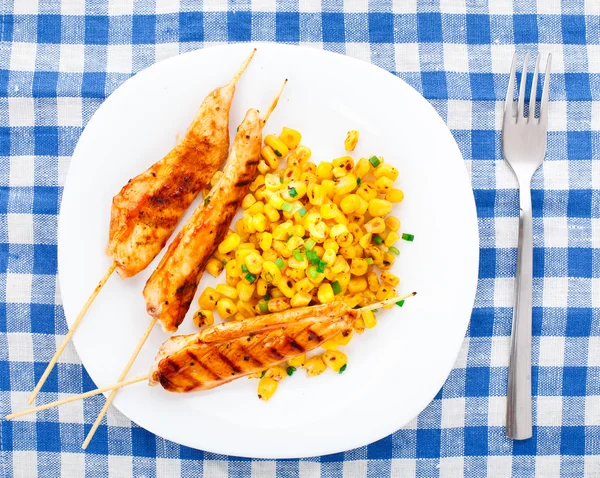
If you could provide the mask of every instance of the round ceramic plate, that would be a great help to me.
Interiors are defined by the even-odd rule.
[[[250,457],[304,457],[339,452],[374,442],[402,427],[424,409],[443,385],[459,352],[473,306],[478,270],[478,232],[474,200],[465,165],[450,131],[428,102],[403,81],[370,64],[320,50],[260,43],[254,59],[239,83],[231,111],[231,138],[248,107],[265,110],[285,78],[290,79],[279,104],[264,131],[278,134],[284,124],[303,132],[302,143],[310,147],[316,162],[345,155],[343,144],[348,129],[360,130],[360,140],[353,157],[380,155],[400,170],[399,183],[406,197],[393,211],[402,221],[401,231],[415,235],[414,242],[399,241],[400,255],[392,271],[401,278],[400,293],[419,292],[402,307],[380,312],[377,326],[356,337],[345,350],[350,360],[344,375],[328,372],[309,380],[302,371],[285,380],[269,403],[257,399],[257,381],[244,378],[214,390],[178,395],[141,383],[120,390],[113,405],[137,424],[171,441],[211,452]],[[249,44],[201,49],[158,63],[128,80],[98,109],[84,131],[74,152],[64,193],[59,228],[59,265],[61,292],[67,320],[71,325],[83,303],[111,263],[105,254],[112,198],[126,182],[166,154],[183,134],[205,96],[218,85],[226,84],[252,49]],[[114,383],[149,322],[141,292],[146,282],[158,259],[143,272],[125,281],[113,275],[94,303],[74,337],[76,349],[89,374],[98,386]],[[157,325],[128,376],[147,374],[160,344],[169,337]],[[191,317],[197,306],[195,301],[178,334],[195,333]],[[206,273],[198,290],[217,282]]]

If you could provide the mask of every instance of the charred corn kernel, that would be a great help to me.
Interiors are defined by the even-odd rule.
[[[262,201],[267,202],[270,198],[273,193],[272,191],[266,189],[264,185],[257,189],[258,190],[254,193],[256,198],[256,199]]]
[[[238,278],[241,276],[241,269],[237,264],[235,260],[230,260],[225,267],[226,269],[226,275],[227,277]]]
[[[356,240],[353,245],[353,246],[355,250],[356,257],[362,258],[363,256],[364,258],[364,248],[355,242],[357,242]]]
[[[385,270],[389,270],[392,266],[396,260],[395,256],[387,252],[383,254],[382,263],[379,267],[380,269]]]
[[[334,190],[335,194],[342,195],[349,194],[357,188],[357,177],[352,173],[350,173],[340,179],[335,185]]]
[[[346,138],[344,142],[344,146],[347,151],[354,151],[355,148],[358,142],[359,136],[359,132],[355,130],[350,130],[352,131],[349,131]]]
[[[265,376],[264,377],[270,378],[278,382],[282,380],[287,377],[287,375],[286,371],[283,367],[277,366],[275,366],[270,368],[265,372]]]
[[[289,183],[287,187],[286,194],[294,201],[302,199],[306,195],[307,191],[307,186],[305,182],[296,180],[294,180]]]
[[[308,187],[307,195],[311,204],[315,205],[319,205],[323,204],[326,198],[326,192],[322,185],[316,184],[310,184]]]
[[[337,274],[342,273],[348,272],[350,269],[350,267],[348,263],[344,257],[338,255],[335,259],[334,263],[331,267],[332,271]]]
[[[331,284],[325,283],[319,286],[318,292],[318,296],[319,302],[323,304],[328,303],[334,301],[335,297]]]
[[[348,284],[348,292],[352,294],[356,294],[362,292],[366,290],[368,285],[367,280],[363,275],[359,277],[352,277]]]
[[[359,205],[354,212],[354,214],[356,214],[360,216],[362,220],[360,222],[361,226],[363,224],[365,220],[364,216],[368,209],[368,201],[367,201],[360,196],[358,196],[359,200]]]
[[[250,318],[255,316],[255,312],[251,302],[245,302],[241,300],[240,300],[235,304],[238,308],[238,314],[240,314],[245,318]]]
[[[256,177],[256,178],[251,184],[249,188],[252,192],[256,191],[259,187],[265,184],[265,178],[262,174]]]
[[[304,369],[306,370],[307,376],[317,376],[321,374],[325,371],[327,367],[321,356],[317,355],[312,357],[307,360],[304,365]]]
[[[226,281],[225,279],[226,284],[230,286],[235,287],[240,280],[240,279],[241,278],[237,277],[226,276]]]
[[[299,269],[288,267],[285,271],[286,276],[294,281],[298,281],[306,277],[305,269]]]
[[[328,180],[323,180],[321,184],[325,190],[326,194],[329,199],[333,198],[335,194],[334,187],[335,189],[335,182],[332,180],[326,179]]]
[[[338,179],[346,175],[347,173],[347,172],[344,168],[338,167],[334,167],[332,171],[334,178]]]
[[[310,158],[312,154],[311,149],[305,146],[298,146],[296,149],[295,153],[296,155],[299,159],[301,163],[303,163],[307,162]]]
[[[384,232],[385,230],[385,224],[384,220],[380,217],[376,217],[368,221],[365,225],[365,230],[368,232],[375,234],[380,234]]]
[[[370,246],[372,238],[372,233],[368,233],[364,234],[359,240],[359,245],[364,249],[368,248]]]
[[[258,398],[267,402],[273,395],[276,392],[278,385],[277,381],[267,377],[263,377],[259,382],[258,387]]]
[[[348,329],[341,332],[334,337],[335,342],[337,342],[339,346],[344,346],[348,345],[351,340],[353,336],[354,332],[352,329]]]
[[[294,153],[291,154],[287,156],[287,164],[288,168],[291,167],[296,167],[301,165],[301,162],[299,157]]]
[[[316,178],[316,176],[314,176],[316,172],[316,167],[317,167],[314,163],[310,162],[306,162],[302,164],[302,171],[310,173]]]
[[[374,328],[377,323],[375,316],[373,312],[373,311],[368,310],[370,311],[367,311],[361,312],[361,317],[363,321],[366,328]]]
[[[269,261],[265,261],[262,265],[262,271],[261,276],[267,284],[277,285],[282,279],[281,271],[277,265],[273,262]],[[258,295],[265,295],[266,291],[262,294],[260,290]]]
[[[353,243],[354,237],[350,232],[349,232],[338,235],[336,238],[336,242],[342,247],[346,247],[349,246]]]
[[[262,174],[266,174],[270,169],[277,169],[279,162],[279,158],[273,149],[273,148],[267,145],[268,146],[263,147],[261,151],[261,155],[265,164],[266,168],[261,168],[262,160],[257,167]]]
[[[356,164],[355,169],[354,171],[357,177],[361,178],[365,176],[365,175],[369,173],[371,165],[368,160],[369,159],[363,158],[361,158]]]
[[[298,166],[288,166],[288,168],[284,170],[283,179],[284,177],[284,184],[288,181],[298,181],[300,178],[302,171]]]
[[[295,286],[297,293],[304,293],[310,296],[309,292],[313,290],[315,286],[309,279],[305,277],[297,282]]]
[[[381,280],[386,283],[394,287],[395,287],[399,284],[400,280],[398,277],[391,273],[386,271],[383,271],[381,275]]]
[[[355,211],[360,205],[360,197],[355,194],[350,194],[342,199],[340,206],[341,210],[346,214],[350,214]]]
[[[354,308],[360,304],[362,304],[361,303],[363,299],[363,295],[360,293],[355,293],[357,294],[345,295],[342,300],[351,308]]]
[[[316,171],[316,175],[319,180],[333,179],[333,172],[332,174],[333,167],[331,163],[325,162],[321,162],[317,167]]]
[[[273,246],[274,250],[282,257],[286,259],[290,257],[292,255],[292,251],[284,242],[280,241],[274,241]]]
[[[279,138],[287,147],[290,150],[296,149],[300,142],[302,137],[300,132],[294,129],[286,127],[283,127],[281,132]]]
[[[294,296],[295,292],[295,285],[292,280],[288,278],[287,280],[281,280],[277,285],[278,289],[284,294],[284,296],[290,299]]]
[[[231,299],[227,297],[223,297],[218,300],[216,305],[217,311],[222,318],[225,319],[229,318],[233,316],[237,313],[237,307]]]
[[[287,240],[291,233],[293,227],[291,223],[286,221],[280,224],[274,229],[273,234],[273,239],[281,241]]]
[[[274,262],[279,257],[277,253],[274,249],[267,249],[269,250],[263,252],[262,256],[265,261],[269,261]]]
[[[331,350],[327,350],[323,355],[323,359],[326,365],[334,371],[339,372],[342,367],[347,364],[347,355],[340,351]]]
[[[280,214],[276,208],[271,204],[267,203],[264,208],[264,213],[271,222],[274,222],[279,220],[280,218]]]
[[[376,293],[376,300],[378,301],[382,301],[388,298],[389,294],[392,289],[391,285],[383,284]]]
[[[339,252],[345,259],[350,260],[355,258],[356,256],[356,251],[354,247],[350,246],[346,246],[340,248]]]
[[[335,168],[339,167],[340,168],[344,169],[348,172],[351,172],[354,167],[354,160],[349,156],[343,156],[341,157],[335,158],[332,162],[332,166]]]
[[[219,244],[218,249],[219,252],[225,254],[230,252],[234,250],[241,242],[240,234],[234,233],[229,235]]]
[[[362,317],[358,317],[353,323],[353,329],[356,333],[361,334],[363,333],[365,329],[365,325],[364,321]]]
[[[393,187],[393,181],[387,177],[386,176],[382,176],[376,180],[374,186],[377,192],[381,194],[385,194],[391,191]]]
[[[355,243],[358,243],[359,239],[364,235],[364,232],[358,223],[352,222],[348,224],[348,228],[349,232],[353,234],[355,237]]]
[[[367,202],[377,197],[377,192],[371,183],[367,181],[363,181],[357,190],[357,195],[363,198]]]
[[[223,284],[218,284],[216,288],[216,289],[222,296],[227,297],[231,299],[236,299],[238,298],[238,294],[236,288]]]
[[[324,253],[323,252],[322,260],[328,264],[326,265],[332,266],[335,260],[336,255],[336,251],[332,249],[326,249]]]
[[[368,210],[371,215],[375,217],[381,217],[387,215],[391,211],[392,205],[389,201],[381,199],[375,198],[369,201],[369,206]]]
[[[331,239],[326,239],[323,243],[323,247],[325,251],[328,249],[332,249],[336,254],[339,250],[339,246],[335,240]]]
[[[273,150],[276,156],[280,157],[284,157],[288,154],[289,150],[285,143],[274,135],[269,133],[264,139],[265,145],[270,146]]]
[[[404,198],[404,194],[402,190],[396,189],[391,189],[390,191],[386,192],[385,197],[385,199],[393,203],[397,203],[402,202]]]
[[[390,180],[395,181],[398,177],[398,170],[394,167],[388,164],[383,163],[376,167],[373,174],[376,178],[385,177],[389,178]]]
[[[247,302],[250,301],[253,295],[256,288],[255,284],[249,284],[244,281],[239,281],[236,288],[237,295],[241,301]],[[217,290],[219,290],[218,288],[217,286]]]
[[[376,272],[372,272],[367,275],[367,279],[368,285],[370,291],[374,292],[378,291],[380,286],[378,278]]]
[[[320,213],[322,218],[326,220],[334,218],[338,213],[339,215],[339,210],[337,206],[333,203],[327,203],[320,206]]]
[[[300,236],[294,235],[293,232],[293,227],[292,230],[292,234],[288,239],[286,242],[287,247],[288,247],[293,250],[295,250],[301,247],[304,243],[304,239]]]
[[[289,366],[297,367],[301,367],[305,364],[306,360],[306,353],[299,355],[288,360],[287,362]]]
[[[330,230],[330,234],[331,238],[335,239],[339,236],[343,234],[348,234],[348,228],[346,225],[342,224],[337,224],[333,226],[332,226]]]
[[[267,232],[263,232],[260,239],[259,244],[260,248],[264,251],[266,251],[270,249],[273,241],[273,237],[271,233]]]
[[[398,231],[400,227],[400,221],[396,218],[392,216],[388,216],[385,220],[385,224],[390,230],[394,231]]]
[[[268,203],[276,209],[280,211],[284,203],[285,202],[283,198],[277,194],[274,194],[269,198]]]
[[[321,348],[322,348],[329,351],[333,351],[337,350],[338,344],[332,339],[326,341],[321,344]]]
[[[213,258],[211,258],[207,263],[206,267],[206,271],[212,275],[212,276],[217,277],[221,274],[225,266],[224,265],[220,260]]]
[[[215,289],[211,287],[207,287],[202,293],[199,298],[199,305],[204,309],[213,311],[216,307],[220,296],[219,292]]]
[[[315,224],[310,224],[308,228],[311,238],[317,242],[322,243],[326,238],[329,232],[329,227],[323,222],[319,222]]]
[[[241,207],[244,209],[247,209],[255,203],[256,203],[256,199],[253,194],[250,193],[246,195],[242,201]]]
[[[362,276],[366,274],[368,269],[368,262],[364,259],[360,258],[356,258],[352,260],[352,261],[350,269],[350,273],[356,276]]]
[[[290,302],[291,306],[295,308],[296,307],[301,307],[308,306],[312,298],[311,294],[310,294],[306,292],[300,291],[295,293]]]
[[[244,262],[247,267],[248,271],[253,274],[259,274],[262,270],[262,265],[264,261],[261,255],[257,252],[253,250],[245,257]]]
[[[263,296],[267,294],[268,286],[266,279],[263,276],[256,281],[256,289],[257,295],[262,297]],[[265,270],[263,267],[263,275],[265,274]]]
[[[366,254],[372,258],[374,263],[379,266],[380,266],[383,261],[383,252],[377,247],[373,245],[371,245],[365,250]]]
[[[194,324],[199,328],[206,326],[214,325],[214,318],[212,310],[207,310],[201,309],[194,314],[193,319]]]
[[[385,245],[389,247],[393,245],[400,237],[398,233],[394,231],[390,231],[387,236],[384,242]]]
[[[279,298],[274,298],[270,299],[267,303],[269,312],[273,313],[276,312],[280,312],[284,310],[289,309],[290,307],[289,299],[281,297],[277,297]]]

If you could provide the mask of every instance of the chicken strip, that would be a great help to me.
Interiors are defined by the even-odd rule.
[[[201,205],[195,210],[193,215],[172,242],[157,268],[149,278],[143,291],[149,315],[161,321],[164,331],[174,332],[182,322],[188,310],[207,262],[225,236],[235,214],[255,177],[260,155],[263,122],[257,110],[250,109],[240,125],[228,160],[221,178]]]
[[[215,173],[227,158],[229,146],[229,113],[237,82],[254,54],[255,49],[229,84],[216,89],[206,97],[182,140],[164,157],[144,172],[129,181],[113,199],[107,253],[115,262],[117,271],[122,278],[133,276],[147,267],[162,249],[184,213],[202,189],[206,188]]]
[[[231,322],[210,327],[197,334],[175,337],[168,340],[161,346],[150,374],[149,382],[151,386],[160,383],[165,390],[179,393],[211,389],[239,378],[253,374],[277,365],[303,353],[309,352],[340,333],[349,333],[353,323],[360,313],[341,302],[333,302],[328,304],[297,309],[258,317],[240,322]]]

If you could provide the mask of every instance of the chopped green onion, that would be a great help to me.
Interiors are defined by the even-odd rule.
[[[395,303],[400,307],[402,307],[403,306],[405,301],[403,300],[399,301]]]
[[[370,265],[372,265],[374,261],[373,262],[373,258],[369,257],[367,258],[366,259],[367,263]]]
[[[379,245],[383,243],[383,241],[384,241],[382,237],[378,235],[373,235],[372,237],[372,241],[377,244]]]
[[[361,182],[361,178],[357,178],[356,182],[358,187],[359,185],[360,187]]]
[[[210,196],[207,196],[204,200],[204,206],[205,206],[209,204],[211,199]]]
[[[244,264],[242,264],[241,267],[241,269],[243,273],[247,273],[249,272],[247,266]]]
[[[283,154],[279,151],[275,149],[274,152],[278,157],[281,157],[282,155]]]
[[[410,234],[404,233],[402,235],[402,239],[406,241],[411,242],[414,240],[414,235]]]
[[[251,284],[257,280],[256,276],[250,273],[248,273],[244,276],[247,281]]]
[[[286,239],[286,244],[293,236],[294,238],[293,234],[289,234],[291,235]]]
[[[315,251],[311,250],[307,250],[306,252],[306,256],[308,260],[310,260],[313,264],[317,264],[318,263],[319,259],[318,255]],[[317,262],[313,262],[316,260]]]
[[[312,251],[312,250],[316,244],[316,243],[311,237],[304,242],[304,246],[307,251]],[[308,258],[308,255],[307,256]]]
[[[236,132],[239,132],[239,125],[236,130]]]
[[[303,258],[304,260],[302,253],[300,252],[301,251],[297,249],[293,251],[293,255],[296,260],[299,261],[303,261]]]
[[[290,212],[292,211],[293,207],[292,203],[284,202],[281,207],[283,211]]]
[[[263,370],[260,376],[261,379],[264,378],[266,372],[267,371]]]
[[[319,262],[317,266],[317,272],[321,273],[325,272],[325,267],[326,269],[327,264],[325,261],[319,260]]]
[[[227,261],[223,260],[220,262],[224,265],[228,264],[227,263]]]
[[[285,181],[284,180],[281,176],[279,179],[281,184]]]
[[[388,248],[389,252],[395,255],[399,255],[400,253],[400,252],[396,247],[392,246]]]
[[[347,364],[345,364],[340,368],[339,373],[341,374],[346,370],[347,366]]]
[[[305,207],[301,207],[298,211],[298,214],[301,216],[299,217],[304,217],[306,215],[307,211]]]
[[[295,371],[297,370],[296,367],[292,366],[288,366],[286,370],[286,372],[288,376],[292,376]]]
[[[331,283],[331,284],[334,294],[336,295],[342,292],[342,288],[338,281],[335,281]]]
[[[285,267],[285,263],[283,259],[282,258],[278,258],[275,260],[275,264],[277,265],[279,269],[283,269]]]
[[[378,157],[374,156],[370,157],[372,158],[369,158],[369,162],[375,167],[379,166],[381,163],[381,162]]]
[[[294,198],[295,197],[298,195],[297,191],[293,186],[291,189],[290,187],[288,191],[290,196],[290,197]]]
[[[270,293],[269,295],[268,293],[264,295],[263,298],[265,301],[269,301],[271,298]]]
[[[259,308],[261,311],[262,312],[267,312],[268,310],[268,304],[265,302],[259,302]],[[264,375],[264,372],[263,373]],[[262,379],[262,376],[261,377]]]
[[[314,266],[310,266],[308,269],[308,274],[311,279],[316,280],[317,280],[319,276],[319,272],[318,272],[316,267]]]
[[[266,273],[264,277],[264,278],[267,283],[267,284],[271,284],[273,281],[273,277],[271,273]]]

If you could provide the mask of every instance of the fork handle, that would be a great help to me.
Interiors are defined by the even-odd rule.
[[[533,265],[533,228],[530,183],[530,177],[528,182],[520,182],[520,208],[519,229],[517,263],[511,344],[508,375],[507,411],[507,437],[519,440],[532,438],[532,383],[531,379],[532,371],[531,366],[532,344],[532,287]]]

